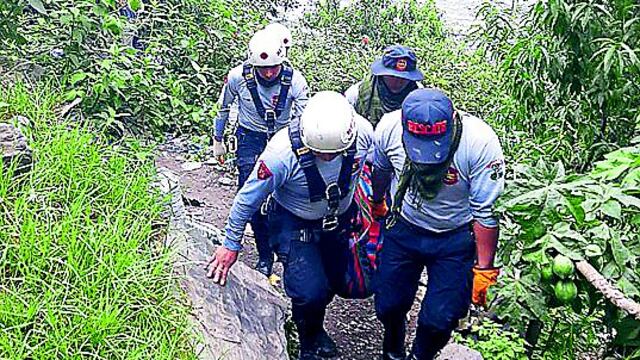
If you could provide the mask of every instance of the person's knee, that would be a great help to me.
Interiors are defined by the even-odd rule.
[[[428,307],[419,313],[418,325],[423,326],[434,331],[443,332],[447,332],[451,331],[457,327],[460,319],[464,317],[468,309],[468,305],[467,307],[449,302],[450,303],[443,303],[439,306],[426,306]]]
[[[320,287],[307,287],[292,296],[290,295],[293,304],[299,307],[305,311],[320,311],[325,308],[328,302],[329,295],[327,290]]]
[[[400,291],[376,291],[375,296],[375,309],[377,317],[381,322],[385,323],[391,321],[403,320],[411,306],[411,304],[413,299],[407,300],[405,296],[401,296]]]

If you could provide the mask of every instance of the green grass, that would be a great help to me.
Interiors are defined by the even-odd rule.
[[[187,315],[189,310],[170,271],[169,255],[159,244],[164,227],[159,216],[162,206],[159,195],[151,189],[154,169],[150,153],[134,143],[125,142],[118,146],[108,145],[91,131],[72,122],[56,120],[53,111],[58,98],[46,89],[35,90],[17,86],[0,90],[0,122],[20,113],[32,119],[34,125],[27,135],[31,140],[35,161],[32,171],[19,181],[14,180],[10,171],[0,169],[0,358],[5,359],[190,359],[194,358]]]

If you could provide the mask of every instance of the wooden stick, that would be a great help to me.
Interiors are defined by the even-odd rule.
[[[625,296],[618,288],[611,284],[592,266],[586,261],[580,261],[575,265],[578,270],[586,279],[590,283],[607,299],[618,308],[640,321],[640,304],[639,304]]]

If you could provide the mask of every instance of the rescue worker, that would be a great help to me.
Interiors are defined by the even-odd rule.
[[[347,263],[350,254],[348,238],[355,207],[353,200],[355,186],[369,148],[372,144],[373,129],[365,119],[357,115],[344,97],[339,93],[327,91],[312,96],[300,120],[293,119],[288,130],[280,130],[269,143],[247,181],[235,197],[225,230],[225,241],[208,262],[208,275],[216,283],[224,285],[230,268],[237,259],[244,227],[268,195],[273,193],[269,221],[272,243],[284,267],[284,288],[292,303],[292,316],[298,330],[300,345],[300,359],[314,359],[335,356],[337,352],[335,343],[324,330],[323,323],[326,308],[334,296],[344,294]]]
[[[253,169],[258,157],[263,151],[269,138],[280,129],[288,125],[290,119],[301,115],[308,99],[308,88],[306,80],[301,73],[284,63],[286,59],[282,39],[269,32],[263,30],[256,33],[250,41],[247,61],[231,70],[227,76],[219,102],[220,109],[216,118],[213,146],[213,153],[215,157],[223,156],[226,152],[223,137],[232,103],[237,100],[239,108],[238,125],[235,135],[237,146],[236,157],[239,174],[238,187],[242,187]],[[273,263],[273,254],[269,246],[266,217],[258,212],[250,222],[255,236],[259,258],[256,269],[267,276],[271,276]]]
[[[393,45],[386,48],[382,57],[376,60],[371,66],[371,74],[367,75],[365,79],[351,86],[345,93],[346,97],[360,115],[369,120],[375,128],[382,116],[386,113],[400,109],[402,102],[410,92],[422,86],[419,82],[425,77],[417,67],[417,58],[415,52],[406,46],[398,45]]]
[[[385,115],[381,120],[375,132],[372,204],[374,216],[381,217],[387,213],[385,195],[390,187],[393,198],[392,210],[384,236],[384,244],[379,267],[374,279],[375,310],[384,327],[383,359],[405,359],[405,317],[414,300],[421,273],[426,266],[428,276],[427,291],[419,314],[417,333],[409,359],[432,359],[447,343],[460,318],[466,316],[471,300],[477,305],[485,305],[487,288],[495,283],[500,270],[493,266],[498,237],[498,222],[492,212],[492,206],[504,189],[504,156],[498,138],[490,126],[477,117],[455,110],[450,99],[442,91],[431,89],[419,89],[410,93],[403,103],[402,109]]]
[[[288,27],[278,23],[271,23],[264,28],[265,31],[270,32],[275,36],[281,39],[283,47],[285,48],[285,55],[288,56],[290,48],[293,44],[293,39],[292,34]]]

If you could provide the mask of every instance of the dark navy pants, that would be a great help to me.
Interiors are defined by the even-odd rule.
[[[305,346],[305,340],[312,339],[322,330],[326,307],[332,300],[335,295],[345,295],[346,286],[347,262],[349,260],[348,235],[350,224],[350,211],[338,218],[340,224],[336,230],[329,232],[323,232],[320,228],[320,221],[306,221],[295,216],[277,204],[275,209],[269,216],[269,227],[272,231],[271,240],[279,259],[283,260],[284,270],[284,284],[286,293],[292,300],[292,316],[298,330],[301,345]]]
[[[239,173],[238,186],[240,189],[249,177],[254,168],[258,158],[266,147],[268,138],[266,133],[252,131],[242,127],[238,127],[236,131],[237,143],[237,149],[236,154]],[[273,261],[273,254],[269,244],[269,236],[266,216],[262,215],[259,211],[255,213],[250,222],[254,235],[260,260],[265,261]]]
[[[470,304],[473,278],[472,273],[476,249],[470,226],[466,225],[447,233],[434,233],[420,228],[399,217],[395,225],[384,232],[384,241],[379,268],[374,278],[375,307],[378,318],[383,324],[385,329],[383,349],[388,352],[400,352],[404,348],[405,334],[405,318],[413,303],[422,271],[426,266],[428,277],[427,291],[419,312],[417,333],[412,351],[418,360],[432,359],[439,350],[446,345],[452,331],[458,324],[459,319],[465,316]]]

